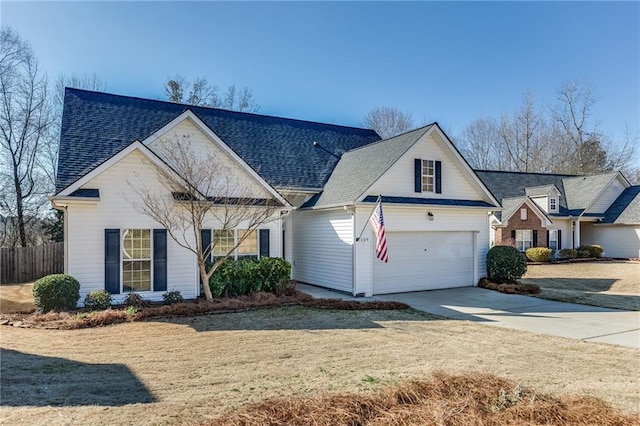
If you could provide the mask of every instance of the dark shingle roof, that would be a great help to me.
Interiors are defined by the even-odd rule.
[[[135,140],[143,140],[188,109],[195,114],[232,149],[273,186],[304,188],[322,188],[326,182],[342,154],[347,151],[380,140],[379,136],[372,130],[348,127],[254,114],[178,104],[67,88],[65,94],[56,191],[60,191],[87,173]]]
[[[476,174],[485,185],[500,202],[506,198],[514,198],[526,196],[526,187],[538,187],[542,186],[555,185],[561,193],[559,201],[559,214],[563,216],[571,214],[568,208],[564,192],[563,179],[576,176],[574,175],[510,172],[481,170],[476,170]]]
[[[408,197],[404,197],[382,196],[382,203],[397,204],[409,204],[426,205],[449,206],[481,207],[494,207],[494,205],[484,201],[476,200],[446,199]],[[363,199],[363,201],[372,203],[377,201],[378,196],[368,196]]]
[[[72,197],[76,197],[93,198],[99,198],[99,189],[92,189],[86,188],[88,189],[79,189],[73,192],[68,196]]]
[[[601,223],[636,225],[640,224],[640,185],[626,188],[622,193],[607,210]]]
[[[613,179],[619,173],[614,172],[590,176],[582,176],[564,179],[564,190],[568,207],[571,210],[583,210],[589,207],[594,200]]]
[[[321,194],[305,203],[304,207],[334,205],[344,203],[353,203],[410,148],[434,125],[432,124],[421,128],[347,152],[341,158]]]

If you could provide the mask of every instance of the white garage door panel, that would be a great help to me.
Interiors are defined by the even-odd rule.
[[[378,294],[460,287],[473,285],[473,234],[469,232],[388,232],[387,237],[389,260],[387,265],[374,258],[374,294]]]

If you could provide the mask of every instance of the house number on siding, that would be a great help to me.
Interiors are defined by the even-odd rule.
[[[368,242],[369,240],[369,239],[365,237],[366,238],[362,238],[358,241],[363,242]]]

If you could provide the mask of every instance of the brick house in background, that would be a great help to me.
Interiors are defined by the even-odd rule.
[[[502,211],[493,213],[490,218],[490,235],[491,245],[513,245],[523,252],[530,247],[548,247],[554,250],[576,248],[581,245],[599,244],[604,247],[605,256],[623,258],[640,258],[640,186],[631,184],[620,172],[614,172],[585,176],[476,170],[478,176],[502,205]]]

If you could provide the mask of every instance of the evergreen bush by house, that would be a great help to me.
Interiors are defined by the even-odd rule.
[[[44,313],[51,311],[68,311],[75,308],[80,297],[79,291],[81,286],[78,281],[70,275],[62,274],[54,274],[43,277],[35,282],[33,288],[34,304],[37,310]]]
[[[487,271],[488,277],[492,282],[499,283],[516,283],[517,279],[521,278],[527,270],[527,265],[524,256],[516,248],[509,246],[494,246],[489,251],[487,255]]]
[[[552,250],[548,248],[542,247],[533,247],[535,248],[530,248],[526,250],[526,256],[530,261],[537,262],[548,262],[552,254]]]
[[[95,290],[86,295],[84,302],[84,307],[91,311],[105,310],[110,308],[112,300],[112,295],[108,292],[104,290]]]

